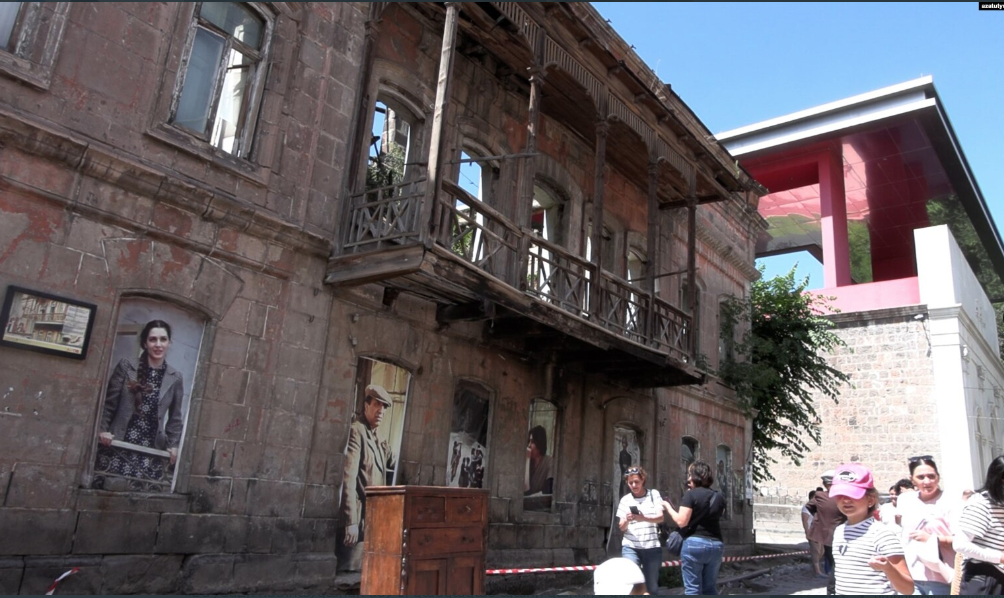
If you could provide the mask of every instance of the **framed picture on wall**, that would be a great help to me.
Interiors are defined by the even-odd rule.
[[[11,285],[7,289],[0,315],[0,322],[3,326],[0,345],[82,360],[86,358],[96,311],[96,305]]]

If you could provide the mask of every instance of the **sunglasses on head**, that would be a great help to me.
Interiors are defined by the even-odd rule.
[[[638,467],[631,467],[625,470],[625,475],[637,475],[641,473],[641,469]]]
[[[933,456],[929,455],[923,455],[921,456],[916,456],[908,458],[908,462],[912,464],[923,461],[933,461]]]

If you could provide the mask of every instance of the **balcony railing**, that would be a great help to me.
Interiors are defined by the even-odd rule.
[[[595,266],[591,263],[566,251],[566,250],[539,237],[531,231],[524,229],[524,235],[527,257],[526,290],[528,294],[578,316],[588,317],[590,286]]]
[[[350,197],[351,207],[349,231],[345,246],[345,253],[363,253],[384,248],[390,245],[399,245],[416,241],[420,238],[419,218],[421,213],[422,198],[425,190],[425,180],[417,180],[369,190]]]
[[[441,227],[440,243],[465,260],[485,272],[501,280],[509,282],[508,270],[515,261],[519,250],[520,231],[509,222],[505,217],[452,182],[444,181],[440,201],[445,226]]]
[[[534,231],[514,225],[508,217],[476,198],[453,182],[444,181],[436,199],[438,203],[436,243],[471,266],[543,303],[601,327],[616,335],[668,355],[681,362],[690,362],[690,343],[691,317],[648,292],[606,271],[597,272],[596,265],[537,235]],[[353,196],[348,235],[343,254],[359,254],[394,246],[422,243],[429,231],[422,226],[421,217],[425,182],[421,180],[372,190]],[[597,305],[591,305],[595,296]]]
[[[598,322],[606,328],[633,341],[645,344],[648,340],[647,316],[651,297],[640,289],[604,270],[601,275],[601,279],[597,316]]]

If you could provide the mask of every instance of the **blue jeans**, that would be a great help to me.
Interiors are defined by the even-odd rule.
[[[681,552],[682,572],[685,594],[690,595],[718,595],[717,586],[717,579],[724,552],[724,545],[720,540],[691,536],[684,540]]]
[[[951,584],[942,582],[930,581],[914,581],[915,587],[914,595],[949,595],[951,587]]]
[[[630,560],[639,566],[645,579],[647,590],[650,594],[655,595],[659,588],[658,580],[659,578],[659,570],[661,565],[662,551],[661,547],[646,549],[634,548],[627,546],[622,546],[622,556]]]

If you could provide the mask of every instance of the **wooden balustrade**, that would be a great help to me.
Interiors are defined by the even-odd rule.
[[[647,321],[651,296],[638,287],[606,271],[602,271],[600,277],[599,304],[595,313],[597,323],[617,334],[647,345],[649,340]]]
[[[485,272],[510,284],[509,265],[517,258],[520,240],[520,231],[503,215],[450,181],[443,181],[443,193],[439,195],[445,225],[440,227],[440,243],[462,258]]]
[[[588,317],[589,282],[594,279],[594,264],[566,250],[535,235],[531,230],[523,229],[523,234],[528,238],[527,249],[528,254],[525,292],[537,298],[578,316]]]
[[[393,244],[398,245],[422,238],[424,227],[419,225],[422,198],[426,180],[415,180],[369,190],[350,197],[351,205],[348,236],[344,249],[345,253],[361,253],[381,249]]]
[[[692,332],[692,318],[680,310],[610,272],[602,271],[597,275],[595,264],[539,236],[532,230],[515,226],[508,217],[475,197],[451,181],[445,181],[436,197],[440,207],[435,241],[472,266],[554,308],[595,323],[613,334],[647,346],[682,362],[691,363],[689,336]],[[420,223],[425,180],[420,180],[372,190],[353,196],[349,235],[343,252],[358,254],[377,251],[391,245],[420,244],[430,232],[430,223]],[[590,305],[591,285],[598,285],[598,305]]]

